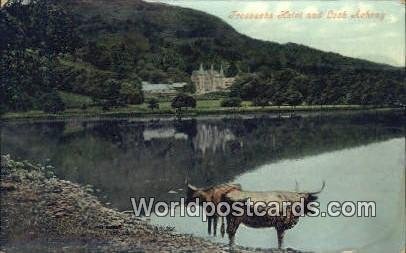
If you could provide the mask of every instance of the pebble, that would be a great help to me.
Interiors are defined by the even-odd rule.
[[[3,191],[12,191],[16,190],[16,188],[15,184],[8,182],[2,182],[0,186],[0,190]]]

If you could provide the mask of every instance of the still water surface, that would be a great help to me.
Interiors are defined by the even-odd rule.
[[[92,184],[98,189],[101,198],[119,210],[131,210],[130,197],[144,196],[166,201],[176,200],[183,196],[184,180],[188,176],[196,186],[206,186],[226,182],[240,183],[246,190],[264,191],[269,190],[294,190],[296,180],[301,190],[317,190],[324,179],[327,184],[319,199],[323,210],[329,201],[376,201],[377,215],[372,218],[353,218],[335,217],[301,218],[298,225],[288,232],[285,238],[285,247],[320,252],[338,252],[348,249],[356,249],[360,252],[400,252],[405,242],[404,184],[405,176],[405,152],[404,117],[402,113],[370,113],[351,113],[249,116],[239,117],[208,117],[178,121],[170,119],[145,119],[87,120],[12,122],[2,124],[1,141],[2,153],[9,153],[15,158],[33,160],[53,164],[59,177],[83,184]],[[201,218],[168,217],[162,218],[152,216],[151,222],[161,225],[175,227],[177,232],[192,234],[226,242],[226,239],[207,237],[206,224],[201,222]],[[239,245],[268,248],[277,245],[274,229],[253,229],[242,226],[238,231],[236,241]]]

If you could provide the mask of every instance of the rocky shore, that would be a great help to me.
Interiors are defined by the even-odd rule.
[[[154,226],[145,221],[137,218],[132,214],[124,213],[105,207],[92,193],[92,189],[68,181],[57,179],[53,173],[53,167],[30,163],[26,161],[20,162],[12,160],[9,156],[1,156],[1,163],[1,245],[0,252],[229,252],[228,246],[188,235],[177,234],[169,228]],[[297,252],[292,250],[283,251],[243,248],[235,248],[232,252]]]

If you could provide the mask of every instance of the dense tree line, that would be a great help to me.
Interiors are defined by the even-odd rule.
[[[217,70],[222,64],[227,76],[239,76],[232,88],[231,97],[251,100],[255,105],[262,106],[272,103],[276,105],[291,104],[396,104],[405,103],[405,73],[403,69],[342,56],[334,53],[327,53],[294,43],[280,44],[256,40],[240,34],[221,20],[205,13],[173,6],[136,1],[98,1],[36,0],[23,4],[23,0],[12,0],[0,9],[1,91],[0,95],[2,110],[11,111],[42,109],[43,101],[51,94],[58,96],[58,91],[67,91],[92,97],[97,102],[107,107],[144,102],[141,80],[153,82],[190,82],[190,74],[202,63],[207,66],[214,64]],[[194,87],[189,84],[183,92],[194,92]]]
[[[60,82],[60,77],[55,68],[57,55],[71,52],[75,47],[78,40],[73,30],[72,23],[66,12],[45,1],[34,1],[30,4],[25,4],[20,0],[8,2],[0,11],[0,32],[1,36],[0,51],[2,56],[0,60],[1,72],[0,100],[3,110],[22,111],[32,109],[42,109],[48,112],[56,110],[62,110],[64,107],[56,90]],[[54,102],[54,110],[50,108]]]
[[[260,106],[273,105],[292,105],[294,106],[304,104],[309,105],[346,104],[369,105],[396,105],[405,104],[405,83],[391,79],[382,78],[371,73],[360,73],[348,71],[343,71],[339,74],[326,72],[322,75],[308,75],[300,73],[291,69],[283,69],[285,70],[273,71],[262,73],[241,75],[236,81],[231,88],[230,97],[238,97],[243,99],[252,101],[254,105]]]
[[[43,110],[47,112],[63,111],[65,107],[57,91],[68,91],[93,97],[95,101],[106,107],[143,102],[143,97],[140,79],[136,76],[126,77],[127,66],[125,49],[123,45],[117,45],[113,55],[113,63],[114,69],[110,71],[104,71],[80,59],[85,48],[92,47],[92,44],[84,40],[77,28],[79,22],[72,13],[55,1],[45,0],[35,0],[25,3],[21,0],[8,1],[0,10],[0,51],[2,56],[0,60],[1,74],[0,98],[2,111],[24,111],[34,109]],[[87,59],[96,59],[104,56],[102,52]]]

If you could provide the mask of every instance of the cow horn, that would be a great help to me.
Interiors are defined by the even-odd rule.
[[[321,193],[324,189],[326,184],[324,180],[322,186],[320,190],[315,192],[310,192],[310,194],[317,194]]]

